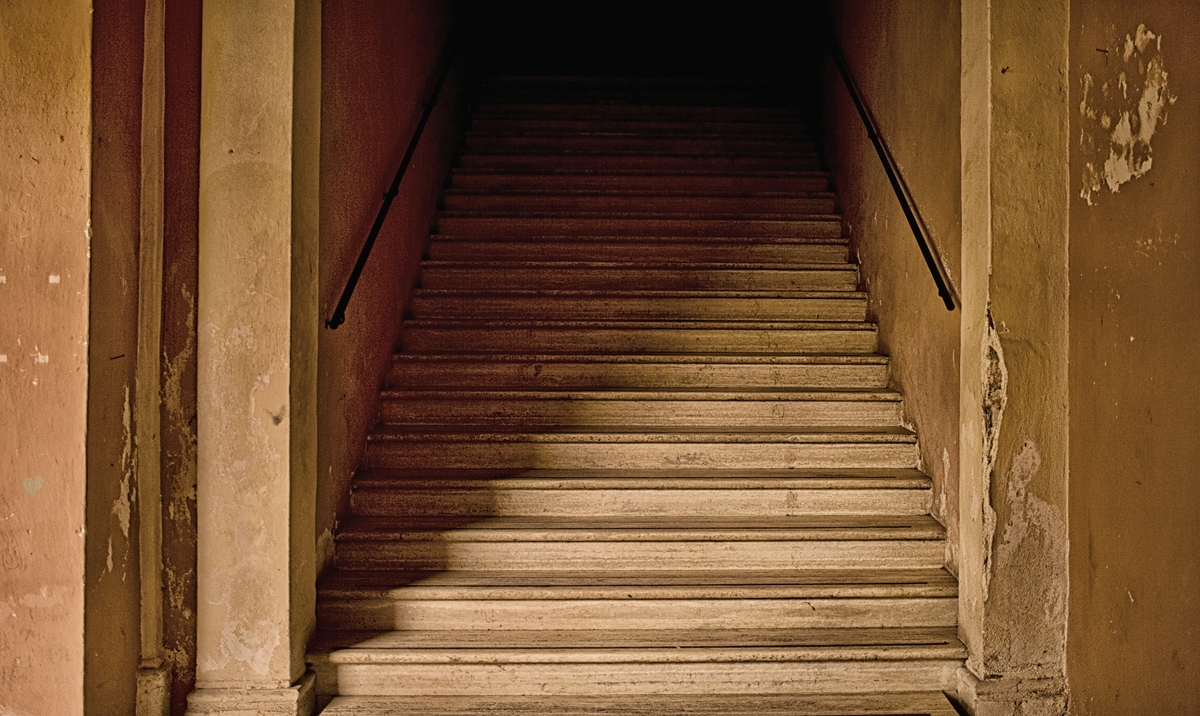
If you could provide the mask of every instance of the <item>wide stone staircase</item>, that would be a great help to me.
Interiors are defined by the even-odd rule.
[[[965,654],[956,634],[956,582],[943,566],[945,531],[930,515],[930,479],[918,470],[917,437],[901,425],[901,396],[888,387],[888,359],[880,354],[823,162],[803,121],[765,85],[714,81],[512,77],[486,85],[447,190],[382,403],[336,544],[336,569],[318,585],[318,634],[310,655],[328,716],[403,714],[955,714],[945,697]]]

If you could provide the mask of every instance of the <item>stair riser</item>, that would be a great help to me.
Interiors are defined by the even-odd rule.
[[[619,290],[633,286],[650,287],[656,290],[705,290],[852,291],[857,288],[858,278],[857,269],[850,268],[793,269],[789,270],[769,269],[643,269],[636,266],[607,268],[565,267],[447,267],[426,264],[421,270],[421,283],[424,288],[436,290],[466,290],[489,291],[516,290]]]
[[[628,212],[657,213],[691,212],[696,214],[759,213],[832,214],[837,210],[832,196],[810,198],[736,197],[637,197],[505,194],[448,194],[443,199],[443,209],[456,211],[597,212],[624,213]]]
[[[555,542],[551,541],[507,542],[379,541],[363,541],[348,538],[338,541],[335,557],[339,569],[506,570],[701,570],[879,568],[909,569],[939,567],[944,560],[944,540],[831,540],[754,542],[726,541]]]
[[[545,516],[706,517],[778,517],[841,514],[916,515],[927,514],[929,507],[929,490],[907,489],[876,489],[787,490],[765,488],[749,490],[657,489],[604,490],[600,489],[574,490],[569,489],[549,490],[496,489],[423,491],[375,489],[356,490],[352,495],[352,512],[361,516],[418,516],[439,515],[473,517]]]
[[[793,237],[840,238],[842,234],[841,219],[781,220],[711,220],[608,218],[502,217],[456,217],[440,216],[437,221],[438,232],[467,236],[507,237],[591,235],[627,236],[646,237],[650,236],[745,237]]]
[[[864,321],[866,314],[866,298],[672,298],[668,299],[634,298],[520,297],[431,296],[416,294],[412,302],[413,315],[419,319],[449,318],[553,320],[755,320]]]
[[[367,443],[364,466],[374,468],[418,468],[434,466],[446,468],[535,469],[619,469],[642,470],[681,468],[747,469],[830,468],[916,468],[917,452],[914,444],[819,444],[761,443],[548,443],[414,442],[372,440]]]
[[[808,172],[824,170],[823,164],[815,155],[754,157],[748,156],[706,157],[702,156],[590,155],[583,154],[567,155],[466,154],[460,157],[458,167],[470,169],[491,169],[509,172],[540,171],[546,172],[563,171],[573,172],[614,173],[636,171],[664,174],[679,172],[697,172],[713,174],[728,174],[732,172],[780,171],[787,172]]]
[[[578,240],[574,241],[466,240],[437,240],[430,243],[429,254],[431,259],[445,261],[525,261],[531,258],[541,261],[572,261],[627,262],[633,264],[677,262],[740,263],[846,263],[847,247],[841,244],[757,244],[748,242],[701,244],[697,242],[690,243],[608,242]]]
[[[384,399],[380,418],[385,423],[408,424],[467,424],[505,426],[600,426],[655,427],[670,425],[674,427],[719,425],[760,427],[845,426],[900,426],[900,405],[898,401],[740,400],[608,400],[440,399],[416,396],[407,400]]]
[[[398,361],[389,376],[389,384],[395,387],[433,388],[485,385],[495,388],[593,389],[600,388],[757,388],[783,386],[828,388],[880,388],[886,386],[888,379],[888,365],[765,365],[720,364],[528,363],[431,363]]]
[[[466,138],[465,152],[490,154],[507,153],[575,153],[612,154],[623,153],[658,154],[662,153],[695,156],[748,156],[781,155],[813,158],[817,156],[816,146],[811,140],[779,137],[757,138],[702,138],[683,135],[641,137],[631,136],[580,135],[538,136],[473,133]]]
[[[720,353],[747,352],[782,355],[833,353],[838,354],[872,354],[876,348],[876,335],[874,330],[829,330],[647,329],[596,328],[592,329],[550,328],[444,328],[405,327],[402,340],[405,351],[432,353],[451,351],[468,347],[473,351],[510,352],[524,351],[554,353],[580,352],[647,353]]]
[[[697,193],[746,193],[759,192],[783,195],[828,190],[830,184],[826,175],[804,177],[785,176],[767,177],[749,175],[743,176],[660,175],[646,174],[616,175],[599,175],[591,173],[569,174],[545,174],[478,172],[455,170],[452,174],[450,185],[453,189],[471,191],[619,191],[623,192],[644,191],[671,192],[686,195]]]
[[[428,630],[706,629],[835,628],[864,627],[886,628],[954,626],[957,618],[957,600],[952,598],[930,599],[740,599],[508,600],[504,599],[448,600],[325,599],[318,603],[317,617],[326,629],[365,630],[417,629]]]
[[[926,690],[953,690],[960,660],[914,661],[735,663],[671,665],[625,664],[514,664],[492,665],[417,664],[337,665],[335,674],[318,680],[327,684],[332,676],[340,695],[528,695],[552,693],[585,695],[616,694],[756,694],[851,693]]]

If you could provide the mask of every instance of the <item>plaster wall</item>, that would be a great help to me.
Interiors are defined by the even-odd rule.
[[[164,57],[162,257],[161,333],[160,476],[162,507],[162,635],[170,714],[180,716],[186,708],[186,696],[194,687],[196,650],[196,368],[196,344],[198,276],[198,230],[201,0],[167,0],[164,9]]]
[[[893,190],[841,78],[833,68],[826,73],[830,160],[852,249],[861,263],[862,287],[869,292],[869,316],[879,324],[880,350],[891,356],[891,383],[903,392],[905,417],[919,435],[922,467],[934,480],[933,512],[954,535],[957,529],[959,313],[946,311]],[[849,0],[836,5],[838,37],[857,81],[912,192],[946,266],[956,281],[960,253],[959,178],[959,2],[952,0],[934,2]],[[948,540],[947,562],[953,570],[957,563],[956,540]]]
[[[1066,2],[963,0],[962,167],[963,182],[962,321],[960,388],[960,633],[968,648],[967,666],[960,674],[959,696],[975,715],[1061,713],[1066,709],[1065,644],[1067,585],[1067,349],[1068,141],[1067,48],[1069,13]]]
[[[262,700],[300,714],[308,708],[304,655],[315,617],[313,510],[315,491],[316,280],[319,149],[320,7],[314,0],[258,0],[254,2],[205,2],[202,31],[199,227],[197,492],[198,534],[197,690],[189,696],[190,713],[260,713],[248,704]]]
[[[450,23],[451,3],[436,0],[374,1],[354,3],[328,3],[323,18],[322,77],[320,314],[323,321],[332,314],[413,132],[431,84]],[[336,520],[348,507],[350,479],[358,465],[367,432],[375,424],[380,385],[398,340],[400,325],[419,262],[430,233],[437,204],[458,139],[460,105],[456,76],[452,74],[430,119],[349,307],[344,324],[336,330],[321,329],[319,355],[319,422],[317,522],[320,561],[329,563]]]
[[[0,553],[0,713],[56,716],[83,713],[85,505],[88,354],[90,137],[91,125],[91,5],[87,2],[46,3],[32,0],[6,3],[0,17],[0,177]]]
[[[1071,3],[1070,264],[1070,428],[1070,609],[1067,662],[1072,714],[1200,714],[1200,560],[1196,557],[1200,541],[1200,376],[1193,367],[1196,341],[1200,334],[1200,113],[1200,21],[1193,1],[1077,0]]]
[[[141,0],[108,0],[93,3],[92,38],[91,243],[87,453],[87,502],[84,693],[86,714],[128,714],[135,710],[140,626],[139,513],[137,423],[137,402],[141,141],[144,4]]]

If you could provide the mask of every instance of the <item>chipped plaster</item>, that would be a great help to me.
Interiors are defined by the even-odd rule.
[[[987,313],[987,329],[982,347],[981,381],[984,391],[982,404],[984,436],[984,468],[982,474],[987,484],[981,492],[983,521],[983,546],[984,562],[982,576],[982,599],[988,601],[993,567],[993,548],[997,517],[990,496],[999,445],[999,435],[1007,402],[1008,372],[1004,358],[1004,351],[989,307]]]
[[[1125,36],[1123,46],[1097,49],[1106,56],[1105,72],[1097,77],[1085,72],[1081,77],[1082,97],[1079,107],[1080,119],[1079,143],[1084,157],[1080,195],[1091,206],[1095,206],[1105,187],[1111,193],[1118,193],[1122,185],[1147,174],[1153,166],[1152,141],[1160,123],[1167,122],[1167,109],[1178,99],[1170,91],[1162,54],[1162,37],[1140,24],[1134,32]]]

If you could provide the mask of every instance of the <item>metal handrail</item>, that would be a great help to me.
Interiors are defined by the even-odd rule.
[[[912,196],[889,149],[880,134],[877,122],[865,101],[833,32],[831,24],[829,31],[829,49],[880,159],[901,206],[947,310],[953,311],[959,304],[951,282],[936,247]]]
[[[455,43],[451,36],[444,51],[445,56],[434,85],[396,174],[388,190],[383,196],[383,202],[337,305],[332,315],[325,323],[330,330],[336,330],[345,320],[345,312],[393,201],[398,194],[399,186],[410,163],[422,134],[436,104],[441,90],[450,72],[455,56]]]

